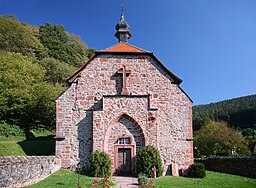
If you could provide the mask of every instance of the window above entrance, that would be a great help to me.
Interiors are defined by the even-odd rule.
[[[118,140],[118,144],[130,144],[131,142],[130,143],[130,138],[128,137],[124,138],[119,138]]]

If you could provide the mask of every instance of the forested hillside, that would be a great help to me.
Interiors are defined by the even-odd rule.
[[[252,96],[247,96],[233,99],[229,100],[225,100],[220,102],[203,105],[194,106],[193,109],[193,125],[194,131],[199,130],[203,124],[207,121],[211,120],[218,121],[224,121],[228,123],[231,127],[243,129],[248,128],[256,129],[256,95],[250,95]]]
[[[94,53],[95,49],[89,49],[79,36],[65,31],[64,27],[60,25],[53,25],[50,23],[46,23],[40,26],[36,26],[26,23],[22,23],[14,16],[0,16],[0,124],[5,126],[8,125],[17,125],[27,131],[38,127],[50,129],[55,129],[55,100],[66,88],[65,80],[69,76],[77,69],[87,62],[87,61]]]

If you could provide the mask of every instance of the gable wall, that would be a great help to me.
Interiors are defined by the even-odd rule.
[[[116,71],[120,69],[125,64],[127,69],[131,70],[131,74],[127,77],[127,87],[131,95],[150,95],[150,108],[157,108],[157,117],[153,123],[154,131],[152,133],[156,138],[154,145],[158,147],[164,164],[164,172],[167,172],[170,164],[175,167],[180,168],[186,168],[189,164],[193,163],[193,146],[191,141],[186,141],[186,138],[192,138],[192,121],[191,117],[192,107],[192,103],[188,98],[175,84],[171,84],[171,79],[157,64],[151,56],[141,55],[128,55],[124,56],[114,55],[99,55],[87,65],[85,69],[82,71],[77,84],[73,83],[69,89],[56,100],[57,112],[57,134],[66,138],[56,143],[56,155],[63,157],[63,167],[75,166],[80,161],[86,167],[90,166],[88,161],[93,148],[93,125],[97,123],[94,116],[98,116],[98,124],[103,119],[104,107],[101,99],[105,95],[114,95],[121,90],[121,77],[115,75]],[[142,128],[148,130],[149,124],[145,117],[136,117]],[[98,139],[104,139],[105,130],[103,130],[102,137]],[[148,141],[148,135],[144,140]],[[104,127],[110,125],[105,125],[103,120]]]

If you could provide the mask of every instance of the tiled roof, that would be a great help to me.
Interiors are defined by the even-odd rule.
[[[127,52],[142,53],[146,53],[148,52],[132,45],[125,43],[120,43],[116,45],[115,45],[104,50],[101,51],[104,52]]]

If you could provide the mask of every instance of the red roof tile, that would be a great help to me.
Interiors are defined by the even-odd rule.
[[[144,53],[148,51],[145,51],[139,48],[129,44],[125,43],[120,43],[116,45],[108,48],[104,50],[101,51],[106,52],[131,52],[140,53]]]

